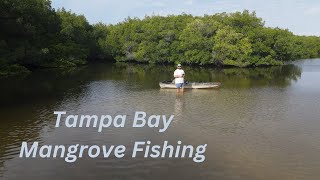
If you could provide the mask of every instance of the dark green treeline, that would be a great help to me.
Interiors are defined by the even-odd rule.
[[[263,20],[257,17],[254,12],[244,11],[229,14],[225,13],[196,17],[186,14],[165,16],[147,16],[143,19],[129,18],[122,22],[115,25],[106,25],[101,23],[90,25],[84,16],[75,14],[64,9],[55,10],[51,6],[51,2],[47,0],[0,0],[0,75],[7,75],[24,72],[37,68],[60,67],[66,67],[82,65],[96,60],[109,61],[129,61],[145,63],[177,63],[201,65],[213,65],[218,66],[227,65],[243,67],[247,66],[280,65],[287,61],[306,58],[315,58],[320,56],[320,38],[315,36],[297,36],[288,30],[265,27]]]

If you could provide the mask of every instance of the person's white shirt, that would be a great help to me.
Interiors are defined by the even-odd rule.
[[[176,69],[174,72],[174,77],[177,77],[178,75],[178,78],[175,78],[175,84],[182,83],[184,83],[184,76],[181,76],[185,74],[185,72],[181,69]]]

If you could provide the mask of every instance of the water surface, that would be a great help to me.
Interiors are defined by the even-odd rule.
[[[320,104],[320,60],[304,60],[288,66],[257,68],[229,68],[225,69],[184,67],[188,81],[199,81],[222,82],[223,86],[215,90],[188,90],[183,95],[176,94],[175,90],[160,90],[157,82],[171,78],[175,67],[148,65],[108,64],[96,64],[75,69],[61,70],[47,70],[37,71],[27,76],[1,79],[0,102],[0,179],[87,179],[91,178],[116,179],[318,179],[320,175]],[[61,159],[18,159],[21,141],[38,141],[42,144],[101,144],[125,144],[130,151],[135,140],[150,140],[155,144],[160,144],[167,140],[173,144],[180,140],[186,144],[198,145],[207,143],[206,160],[198,165],[190,159],[147,159],[126,157],[122,159],[83,158],[72,164],[68,164]],[[158,133],[155,129],[145,128],[137,129],[128,127],[119,129],[109,128],[100,133],[94,128],[82,128],[68,129],[64,127],[55,128],[55,117],[52,111],[65,110],[71,114],[126,114],[130,120],[135,111],[145,111],[148,115],[155,114],[175,115],[174,121],[165,133]]]

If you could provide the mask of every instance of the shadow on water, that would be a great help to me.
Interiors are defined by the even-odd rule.
[[[176,68],[172,66],[150,65],[135,65],[129,64],[117,63],[115,64],[95,64],[79,68],[69,69],[55,69],[41,70],[24,77],[13,77],[4,79],[0,79],[1,86],[0,93],[0,112],[1,116],[0,123],[0,175],[5,161],[16,156],[20,147],[22,141],[41,141],[39,134],[47,124],[48,117],[52,116],[52,109],[62,102],[69,98],[81,98],[86,92],[86,87],[95,82],[102,82],[110,81],[121,82],[121,87],[130,91],[143,91],[153,89],[159,89],[159,82],[165,80],[172,79],[173,72]],[[292,81],[297,81],[301,75],[301,68],[294,65],[289,65],[285,66],[252,68],[232,68],[222,69],[203,67],[184,67],[187,81],[222,82],[222,89],[254,88],[267,86],[284,88],[290,85]],[[176,96],[174,110],[176,114],[182,116],[182,111],[185,105],[184,101],[184,97]],[[105,91],[111,90],[107,87]]]

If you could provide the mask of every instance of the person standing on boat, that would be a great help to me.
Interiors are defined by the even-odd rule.
[[[174,72],[175,84],[177,89],[177,93],[178,92],[182,91],[183,93],[184,85],[184,79],[185,73],[183,69],[182,71],[182,67],[180,63],[179,65],[178,63],[177,68]]]

